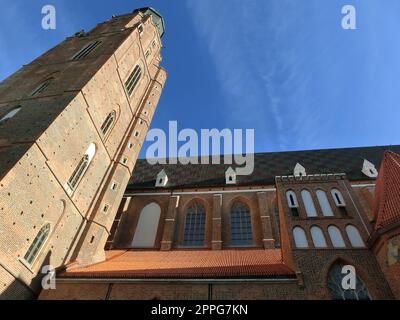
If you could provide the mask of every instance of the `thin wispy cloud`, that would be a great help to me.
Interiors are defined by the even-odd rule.
[[[248,1],[232,0],[227,6],[225,1],[187,1],[187,7],[192,16],[197,31],[204,41],[215,63],[220,83],[226,95],[230,109],[224,111],[227,115],[227,126],[233,126],[255,128],[259,140],[265,141],[263,149],[287,149],[288,145],[302,147],[305,143],[309,147],[318,144],[318,128],[314,125],[320,114],[312,112],[297,107],[297,101],[307,95],[308,74],[300,73],[297,66],[304,62],[297,56],[291,41],[300,39],[290,39],[290,35],[296,34],[302,12],[298,12],[298,6],[294,6],[292,1]],[[298,35],[302,40],[309,35]]]

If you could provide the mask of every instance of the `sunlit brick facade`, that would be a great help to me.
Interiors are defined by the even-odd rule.
[[[166,79],[166,73],[160,66],[164,22],[160,15],[152,9],[144,8],[125,15],[115,16],[88,32],[78,32],[27,65],[0,83],[0,298],[28,298],[38,294],[40,281],[37,276],[42,266],[47,265],[59,268],[73,261],[85,266],[105,259],[104,247],[121,200],[154,113]]]
[[[375,184],[382,185],[381,178],[376,181],[377,169],[385,157],[385,150],[400,152],[400,146],[380,147],[339,149],[255,154],[255,170],[251,176],[238,176],[235,184],[226,184],[225,175],[228,165],[171,165],[151,165],[144,160],[138,161],[122,201],[107,244],[107,261],[86,267],[71,265],[66,271],[60,272],[57,290],[43,290],[41,299],[276,299],[398,299],[398,279],[396,271],[400,262],[394,255],[386,268],[387,244],[376,249],[376,223],[378,215],[374,213]],[[357,279],[357,289],[350,294],[340,288],[341,268],[344,264],[354,266]],[[392,240],[390,246],[398,250],[397,238],[400,230],[394,226],[391,234],[383,233]],[[155,182],[162,169],[168,177],[168,181],[163,187]],[[201,241],[193,243],[185,241],[191,232],[200,235]],[[241,209],[240,228],[237,222],[237,203]],[[197,228],[193,222],[193,204],[196,208]],[[295,171],[298,163],[304,170],[301,174]],[[398,212],[390,211],[391,216],[399,217]],[[77,288],[86,292],[82,297]],[[394,199],[395,195],[391,194],[385,198]],[[392,186],[391,192],[398,193]],[[366,171],[366,159],[369,167]]]

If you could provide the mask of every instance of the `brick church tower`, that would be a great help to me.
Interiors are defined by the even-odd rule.
[[[29,298],[36,294],[40,286],[40,273],[43,266],[48,265],[58,268],[76,260],[81,266],[104,260],[104,247],[117,211],[161,94],[166,78],[166,72],[160,66],[161,38],[164,32],[164,19],[152,8],[143,8],[126,15],[113,16],[111,20],[99,24],[89,32],[82,31],[67,39],[0,83],[0,298]]]

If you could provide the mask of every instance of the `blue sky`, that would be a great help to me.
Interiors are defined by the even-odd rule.
[[[400,39],[397,34],[400,27],[400,1],[396,0],[290,0],[216,0],[94,1],[58,0],[54,1],[18,0],[10,1],[0,0],[0,79],[2,80],[39,55],[82,28],[89,31],[96,23],[109,19],[112,14],[127,13],[138,7],[153,6],[165,17],[166,33],[164,37],[163,65],[170,74],[151,128],[168,129],[168,120],[177,120],[179,128],[193,128],[199,132],[203,128],[255,129],[255,150],[259,152],[393,144],[400,144],[399,120],[400,116]],[[41,7],[51,3],[57,8],[57,30],[44,31],[41,27]],[[341,25],[341,7],[346,4],[353,4],[357,11],[357,30],[342,30]]]

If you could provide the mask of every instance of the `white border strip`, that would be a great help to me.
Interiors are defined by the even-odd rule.
[[[124,197],[139,196],[175,196],[180,195],[201,194],[209,194],[236,193],[241,193],[246,192],[244,193],[253,192],[275,192],[277,188],[267,188],[265,189],[253,189],[231,190],[226,190],[204,191],[197,191],[175,192],[169,193],[165,192],[161,192],[141,193],[126,193],[125,192]]]

